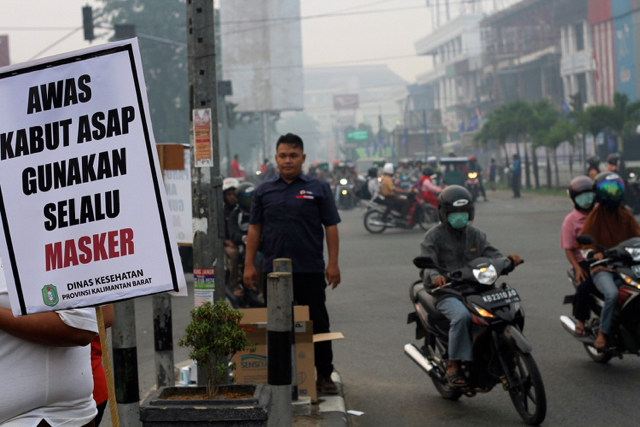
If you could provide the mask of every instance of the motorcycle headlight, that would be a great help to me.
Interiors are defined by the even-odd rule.
[[[471,179],[473,179],[477,178],[477,174],[476,172],[472,172],[468,174],[468,177]]]
[[[348,180],[344,178],[340,180],[340,184],[343,185],[347,185],[348,181]]]
[[[479,283],[486,285],[491,285],[497,280],[498,276],[497,272],[494,266],[490,265],[489,267],[485,267],[478,269],[473,269],[473,273]]]
[[[630,247],[625,248],[625,249],[631,256],[634,261],[640,261],[640,248]]]
[[[345,189],[343,191],[342,189],[342,194],[345,195],[349,192]]]
[[[639,289],[640,289],[640,284],[638,283],[632,278],[622,273],[619,273],[627,285],[634,286]]]

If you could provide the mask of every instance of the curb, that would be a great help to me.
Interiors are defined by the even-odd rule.
[[[347,427],[348,425],[343,385],[339,373],[335,370],[331,376],[332,379],[338,387],[339,391],[339,395],[331,395],[319,394],[318,399],[318,412],[320,416],[317,422],[312,423],[316,427]]]

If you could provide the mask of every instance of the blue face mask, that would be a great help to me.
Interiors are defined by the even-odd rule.
[[[447,215],[447,220],[450,226],[455,229],[460,229],[464,228],[467,224],[469,219],[469,212],[455,212]]]
[[[595,194],[592,192],[586,192],[576,196],[575,201],[578,206],[583,209],[590,209],[593,205]]]

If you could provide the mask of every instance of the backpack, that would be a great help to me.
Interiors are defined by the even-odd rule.
[[[359,198],[365,200],[369,200],[373,197],[372,196],[368,188],[368,180],[361,184],[360,187],[356,190],[355,195]]]

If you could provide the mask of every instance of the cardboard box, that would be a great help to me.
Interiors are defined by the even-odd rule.
[[[236,363],[236,369],[233,374],[238,384],[257,383],[268,384],[267,357],[267,308],[256,308],[254,309],[243,309],[244,316],[242,320],[241,327],[247,331],[249,341],[257,344],[255,353],[239,352],[230,360]],[[313,335],[313,323],[309,319],[308,306],[295,306],[294,311],[297,372],[297,378],[293,378],[293,384],[297,384],[300,397],[311,397],[313,403],[317,401],[315,382],[315,373],[314,342],[345,338],[341,333],[333,333]]]

